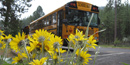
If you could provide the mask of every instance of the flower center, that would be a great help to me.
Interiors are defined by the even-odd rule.
[[[79,61],[82,62],[84,61],[84,58],[83,57],[79,57]]]
[[[24,39],[23,41],[22,39],[18,44],[19,47],[23,46],[25,43]]]
[[[56,42],[53,44],[54,48],[58,48],[59,44],[59,42]]]
[[[21,59],[17,62],[22,63],[23,63],[22,59]]]
[[[44,36],[40,36],[38,40],[40,43],[44,41],[45,39],[45,37]]]
[[[42,46],[40,43],[36,45],[38,46],[36,47],[37,51],[40,51],[40,49]]]
[[[83,41],[78,41],[78,43],[82,48],[83,46]]]
[[[75,36],[76,39],[80,38],[78,37],[80,36]]]

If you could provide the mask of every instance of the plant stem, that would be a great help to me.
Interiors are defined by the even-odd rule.
[[[44,55],[44,45],[42,41],[42,58]]]
[[[95,54],[94,62],[93,65],[95,65],[97,55],[98,55],[100,49],[100,45],[98,48],[98,50]]]
[[[72,65],[73,65],[73,62],[76,51],[79,47],[78,45],[74,50],[73,54],[72,55],[72,60],[71,58]],[[76,47],[76,44],[75,45]]]
[[[7,41],[4,53],[4,59],[3,60],[5,60],[5,57],[6,59],[8,52],[7,54],[8,47],[8,43]]]
[[[66,59],[68,58],[68,54],[70,50],[70,44],[68,44],[68,49],[66,57]],[[67,61],[66,60],[65,64],[66,65]],[[69,62],[68,61],[68,63],[69,63]]]
[[[48,65],[49,58],[49,54],[47,53],[48,58],[46,64],[47,65]]]
[[[88,37],[89,27],[91,22],[94,15],[92,12],[92,15],[89,21],[86,32],[85,33],[85,37],[87,38]]]
[[[59,57],[58,55],[59,59],[58,57],[59,65],[60,65],[60,50],[58,46]]]
[[[26,44],[25,42],[24,47],[25,51],[28,57],[28,61],[30,62],[30,57],[26,48]]]

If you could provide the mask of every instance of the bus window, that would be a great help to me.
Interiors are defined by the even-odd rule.
[[[49,17],[47,17],[46,21],[46,25],[49,25]]]
[[[49,18],[49,25],[53,24],[52,23],[52,15],[50,15]]]
[[[64,14],[63,10],[59,10],[61,11],[58,11],[58,26],[57,35],[60,36],[62,35],[62,21],[64,17],[64,16],[63,12]]]
[[[42,27],[46,26],[45,25],[44,21],[45,22],[44,18],[42,21]]]
[[[42,20],[40,20],[38,26],[39,24],[39,28],[42,28],[43,26],[42,27],[43,23],[42,25]]]
[[[46,17],[44,20],[44,26],[46,26]]]
[[[83,11],[79,10],[70,9],[68,12],[68,14],[66,14],[66,18],[68,21],[69,25],[82,26],[87,26],[92,15],[92,12]],[[96,13],[93,13],[94,15],[92,20],[90,26],[95,27],[99,26],[97,24],[98,21],[96,20],[98,20],[97,15]]]
[[[52,19],[54,25],[56,22],[56,14],[55,12],[52,16],[53,20]]]

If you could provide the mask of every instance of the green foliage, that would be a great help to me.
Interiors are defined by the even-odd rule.
[[[34,20],[44,15],[44,14],[43,10],[41,6],[38,6],[36,11],[33,12],[33,16]]]
[[[123,65],[129,65],[129,64],[122,62]]]
[[[114,30],[115,26],[114,28],[115,22],[115,5],[113,0],[108,0],[108,3],[105,8],[104,6],[104,9],[100,9],[99,15],[101,20],[101,25],[98,27],[101,29],[107,28],[105,29],[107,30],[98,34],[102,34],[100,36],[100,39],[103,39],[101,40],[100,41],[107,44],[112,44],[114,41],[114,36],[115,32],[114,34],[115,28]],[[129,5],[127,1],[125,3],[121,3],[121,0],[117,0],[117,38],[119,39],[123,39],[125,37],[130,36],[130,29],[129,31],[130,25],[130,17],[129,19],[130,15],[130,11],[129,13],[130,9]]]
[[[3,29],[5,30],[5,34],[7,34],[7,35],[11,33],[13,35],[15,35],[18,31],[19,33],[21,26],[20,28],[21,24],[20,26],[21,23],[19,19],[19,18],[23,12],[24,13],[29,9],[27,8],[31,6],[31,4],[29,2],[33,0],[26,0],[28,1],[22,0],[18,1],[20,0],[1,0],[2,4],[2,6],[4,7],[0,8],[0,12],[2,19],[0,21],[1,21],[3,25]]]
[[[10,59],[5,60],[7,61],[0,59],[1,65],[12,65],[11,62],[12,62],[12,58],[8,58]]]
[[[22,25],[23,23],[22,28],[23,28],[28,25],[29,25],[29,23],[35,20],[44,15],[45,15],[41,6],[38,6],[36,10],[36,11],[33,12],[33,15],[28,16],[30,17],[24,18],[22,21]]]
[[[120,40],[116,38],[116,40],[114,42],[114,46],[115,46],[120,43],[122,42]]]

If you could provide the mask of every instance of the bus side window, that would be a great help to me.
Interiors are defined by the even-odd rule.
[[[46,17],[44,20],[44,26],[46,26]]]
[[[39,28],[42,28],[42,20],[40,20],[39,23]]]
[[[47,17],[46,21],[46,25],[49,25],[49,17]]]
[[[44,27],[45,26],[44,23],[44,18],[41,23],[41,26]]]
[[[57,34],[58,36],[62,36],[62,22],[64,18],[64,15],[63,12],[64,14],[63,10],[59,10],[61,11],[58,11],[58,21],[57,25],[58,23]]]
[[[53,21],[52,19],[53,22],[51,23],[55,24],[56,22],[56,14],[55,12],[52,16]]]
[[[50,15],[49,18],[49,25],[53,24],[52,23],[52,15]]]

